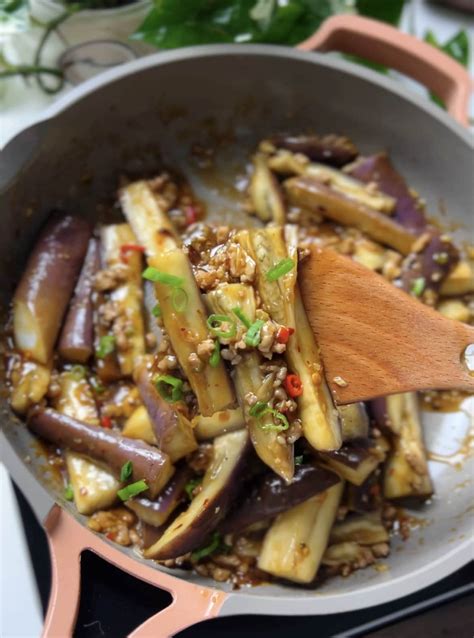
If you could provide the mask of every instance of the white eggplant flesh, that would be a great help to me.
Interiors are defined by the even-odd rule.
[[[196,415],[191,422],[196,436],[198,440],[205,440],[212,439],[218,436],[241,429],[245,427],[245,421],[242,409],[240,408],[229,409],[218,412],[211,416],[205,417],[201,415]]]
[[[154,432],[153,427],[146,409],[144,405],[137,407],[127,420],[124,425],[122,432],[123,435],[130,438],[142,440],[151,445],[157,445],[157,439]]]
[[[12,359],[9,371],[9,379],[11,384],[10,391],[10,404],[13,410],[18,414],[26,414],[31,407],[41,401],[47,393],[51,377],[52,361],[45,365],[23,358],[21,354]]]
[[[382,522],[380,510],[363,514],[350,516],[345,520],[341,522],[337,522],[332,528],[330,538],[330,544],[335,544],[345,542],[355,542],[362,545],[373,545],[379,543],[384,543],[389,541],[389,534]]]
[[[341,422],[342,436],[344,441],[359,438],[367,438],[369,433],[369,417],[364,403],[362,402],[351,404],[338,406],[338,410]]]
[[[465,260],[461,260],[453,269],[442,283],[440,289],[440,294],[443,296],[455,296],[462,295],[474,292],[474,262]]]
[[[257,153],[253,159],[253,165],[254,167],[249,186],[249,194],[252,205],[258,217],[265,222],[274,222],[278,224],[284,224],[286,215],[284,200],[278,182],[268,166],[266,156],[261,153]]]

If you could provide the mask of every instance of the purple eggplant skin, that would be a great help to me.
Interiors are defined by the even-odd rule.
[[[141,521],[156,528],[161,527],[180,503],[187,497],[185,490],[186,485],[194,474],[191,468],[183,464],[174,471],[176,472],[158,496],[156,500],[151,500],[140,496],[126,501],[126,506],[134,512]]]
[[[313,135],[294,135],[276,134],[269,139],[278,148],[283,148],[295,153],[302,153],[314,161],[328,164],[336,167],[340,167],[354,160],[358,154],[358,150],[351,140],[344,136],[333,135],[333,134],[323,136]]]
[[[295,475],[291,483],[287,484],[281,477],[273,473],[267,473],[258,479],[247,494],[242,502],[237,503],[220,526],[221,533],[237,533],[257,522],[274,517],[278,514],[291,508],[338,483],[340,479],[337,474],[327,469],[314,464],[305,464],[296,467]]]
[[[94,277],[100,267],[100,246],[97,239],[91,237],[80,275],[74,292],[74,296],[68,310],[59,341],[58,350],[61,357],[67,361],[78,363],[86,363],[93,353],[93,302],[92,298]]]
[[[424,211],[417,200],[410,191],[404,178],[397,172],[386,153],[381,153],[366,157],[359,157],[347,173],[365,183],[375,183],[382,192],[396,199],[396,207],[394,213],[394,219],[405,228],[418,234],[424,231],[428,224]]]
[[[346,499],[349,510],[361,513],[377,510],[381,507],[382,502],[381,471],[379,467],[359,486],[349,483],[346,484]]]
[[[387,399],[384,395],[368,402],[367,405],[369,416],[375,423],[376,426],[385,434],[391,434],[392,430],[390,425],[390,421],[388,413]]]
[[[459,252],[450,240],[439,233],[438,229],[430,229],[430,237],[425,246],[420,252],[409,255],[403,262],[400,284],[405,291],[411,292],[416,285],[417,280],[423,279],[423,290],[419,296],[428,303],[434,303],[437,298],[441,284],[459,260]]]
[[[129,461],[134,465],[130,482],[138,481],[144,478],[149,488],[148,493],[151,499],[155,498],[168,481],[172,474],[174,469],[168,457],[159,450],[141,441],[127,438],[122,436],[117,432],[79,421],[49,408],[44,409],[33,409],[28,416],[28,427],[36,434],[59,447],[68,448],[76,452],[88,455],[93,459],[104,463],[118,479],[123,465]]]
[[[373,442],[369,439],[356,439],[345,442],[340,449],[328,452],[324,452],[321,456],[324,457],[328,457],[351,468],[356,469],[367,457],[371,455],[371,449],[373,446]]]
[[[13,327],[15,343],[20,351],[28,354],[39,363],[46,364],[50,358],[60,329],[64,314],[68,305],[87,250],[88,243],[91,235],[91,227],[85,220],[68,214],[54,213],[44,227],[31,253],[13,299]]]
[[[163,443],[177,427],[178,419],[177,413],[173,407],[163,399],[157,391],[148,371],[146,364],[139,366],[135,372],[134,379],[139,391],[141,398],[150,418],[157,441],[158,447],[162,447]]]

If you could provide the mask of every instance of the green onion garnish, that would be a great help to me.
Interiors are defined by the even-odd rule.
[[[171,403],[181,400],[183,396],[183,382],[182,380],[171,375],[161,375],[155,378],[154,382],[157,389],[162,398]]]
[[[218,551],[222,553],[228,553],[231,549],[231,547],[227,545],[222,541],[221,535],[218,531],[213,533],[211,542],[207,546],[197,550],[193,551],[191,555],[191,559],[196,562],[207,556],[213,554]]]
[[[131,498],[148,489],[148,486],[145,480],[140,480],[126,486],[118,491],[117,493],[119,497],[123,502]]]
[[[69,482],[64,491],[64,498],[69,501],[73,501],[74,499],[73,487],[72,486]]]
[[[285,275],[293,269],[295,265],[294,261],[290,258],[285,258],[279,262],[268,271],[266,275],[266,279],[271,282],[278,280],[281,276]]]
[[[250,321],[239,307],[235,307],[234,309],[233,307],[233,312],[244,325],[249,329],[252,324],[252,322]]]
[[[198,485],[200,485],[203,479],[202,477],[196,477],[187,482],[184,488],[187,495],[190,500],[194,499],[193,498],[193,492]]]
[[[422,294],[425,288],[425,279],[424,277],[420,277],[418,278],[417,278],[412,281],[410,290],[412,294],[416,297],[420,297]]]
[[[162,315],[162,313],[161,308],[159,304],[156,304],[153,308],[151,312],[154,317],[161,317]]]
[[[274,431],[279,432],[287,430],[289,427],[289,423],[287,417],[282,413],[272,408],[269,407],[263,410],[259,416],[260,421],[266,414],[271,414],[273,417],[273,419],[280,422],[279,424],[273,423],[262,424],[261,426],[262,430],[269,431]]]
[[[186,292],[183,288],[179,287],[174,287],[171,297],[171,302],[173,307],[176,312],[181,313],[187,308],[188,302],[188,296]]]
[[[219,338],[226,339],[230,339],[236,335],[236,324],[231,318],[226,315],[211,314],[207,320],[207,325],[211,333]],[[222,330],[223,323],[228,325],[228,327],[226,330]]]
[[[267,409],[268,405],[267,403],[261,401],[257,401],[250,409],[249,411],[249,415],[253,417],[260,417],[261,414]]]
[[[157,269],[152,267],[148,267],[143,271],[142,276],[143,278],[153,282],[156,282],[173,287],[181,287],[184,283],[184,279],[167,273],[162,272]]]
[[[133,470],[133,464],[130,460],[123,464],[123,465],[120,472],[120,480],[123,482],[127,480],[132,476]]]
[[[79,365],[75,365],[70,368],[70,373],[75,380],[78,381],[82,380],[86,378],[86,370],[85,366]]]
[[[99,346],[96,352],[96,357],[100,359],[104,358],[108,355],[114,352],[115,348],[116,340],[115,336],[111,335],[105,335],[100,338],[99,342]]]
[[[299,455],[294,457],[294,462],[295,466],[297,466],[302,465],[303,461],[303,455]]]
[[[261,336],[260,332],[265,322],[262,320],[257,320],[253,322],[249,328],[245,337],[245,344],[251,347],[257,347],[261,340]]]
[[[214,368],[218,367],[219,364],[221,360],[220,349],[220,345],[218,340],[216,340],[215,343],[214,349],[209,360],[209,365]]]

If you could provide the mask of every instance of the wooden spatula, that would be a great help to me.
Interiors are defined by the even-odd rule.
[[[302,262],[299,279],[304,303],[310,323],[320,346],[328,382],[337,403],[345,404],[400,392],[433,389],[456,389],[474,392],[474,374],[468,370],[464,355],[467,346],[474,343],[474,328],[447,318],[391,284],[376,273],[329,249],[313,248],[311,255]]]

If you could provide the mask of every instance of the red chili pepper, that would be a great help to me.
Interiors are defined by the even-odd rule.
[[[295,331],[293,328],[289,327],[282,326],[278,329],[276,337],[277,342],[281,344],[285,344],[288,343],[289,338]]]
[[[112,532],[108,532],[106,535],[106,537],[108,540],[115,541],[116,535],[116,534]]]
[[[286,376],[284,382],[284,386],[287,392],[291,398],[294,398],[302,395],[303,391],[303,386],[301,380],[298,375],[294,374],[290,374]]]
[[[110,417],[105,415],[101,417],[101,426],[107,429],[111,429],[112,427],[112,421]]]
[[[145,249],[142,246],[134,244],[125,244],[120,247],[120,257],[123,262],[128,263],[128,257],[127,253],[131,251],[135,251],[138,252],[143,253]]]
[[[185,210],[185,213],[186,223],[188,226],[196,222],[197,220],[197,212],[194,206],[187,206]]]

